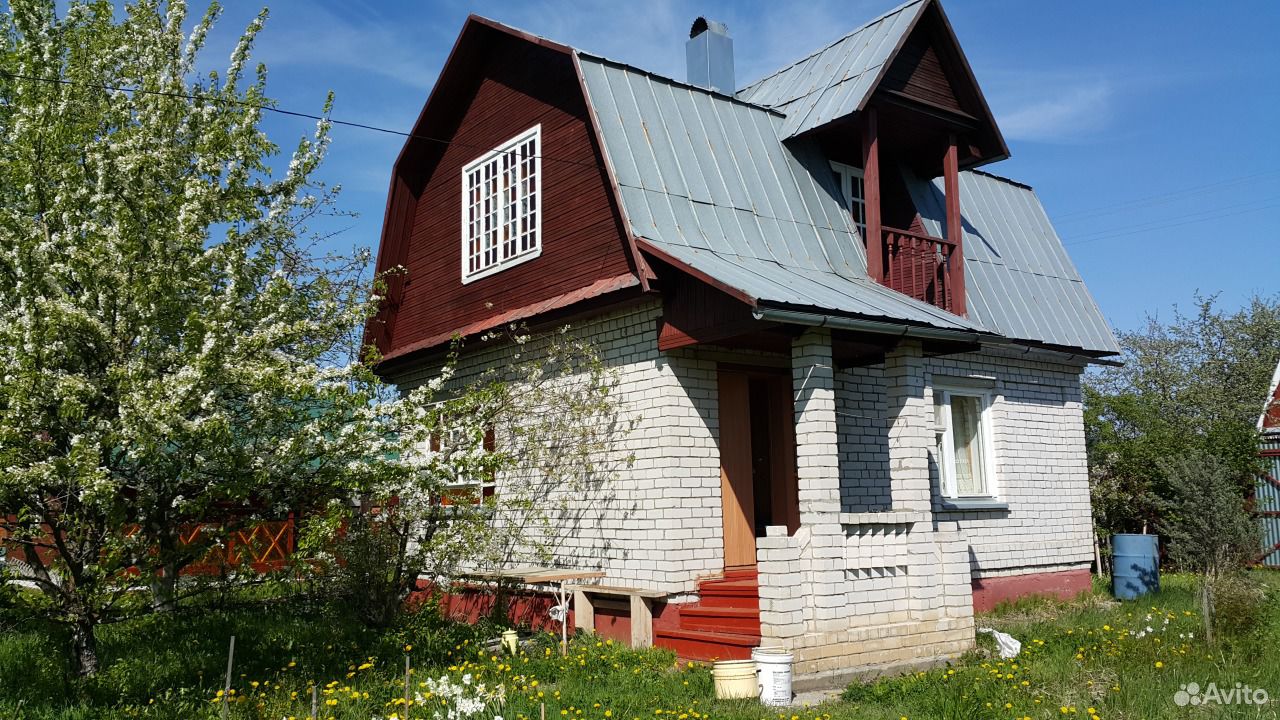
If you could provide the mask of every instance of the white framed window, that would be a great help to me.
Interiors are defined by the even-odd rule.
[[[863,169],[842,163],[831,161],[831,166],[834,178],[841,191],[845,206],[849,209],[860,234],[865,238],[866,223],[865,206],[864,178]]]
[[[476,477],[460,474],[444,486],[442,494],[436,501],[443,505],[483,504],[486,500],[495,496],[497,487],[496,476],[492,473],[486,473],[480,477]],[[443,436],[433,433],[430,439],[430,452],[448,454],[457,449],[468,453],[467,443],[460,430],[450,427],[444,431]],[[486,427],[482,441],[482,450],[487,453],[494,453],[496,445],[495,433],[492,427]]]
[[[462,170],[462,239],[461,268],[463,285],[538,256],[541,250],[541,124],[534,126],[464,166]]]
[[[961,387],[935,387],[933,391],[935,432],[942,495],[951,498],[996,498],[998,495],[992,426],[992,394],[989,390]]]

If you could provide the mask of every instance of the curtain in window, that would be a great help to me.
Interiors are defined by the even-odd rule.
[[[981,400],[977,397],[957,395],[951,395],[951,411],[955,466],[955,476],[957,493],[962,496],[984,495],[986,491],[985,474],[980,420],[981,416]]]

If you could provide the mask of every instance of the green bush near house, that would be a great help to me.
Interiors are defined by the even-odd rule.
[[[909,675],[852,685],[834,700],[779,711],[750,701],[716,701],[708,667],[679,665],[668,650],[634,651],[595,636],[581,635],[562,659],[553,636],[527,636],[518,655],[509,657],[488,643],[500,634],[498,626],[446,623],[430,605],[390,629],[369,630],[346,610],[287,598],[266,598],[228,611],[211,608],[108,626],[103,633],[104,672],[96,679],[74,682],[60,652],[64,640],[44,627],[4,616],[0,636],[0,717],[42,720],[93,718],[218,718],[229,634],[238,636],[230,717],[278,720],[309,717],[311,685],[315,685],[322,719],[404,718],[404,657],[413,664],[409,717],[536,719],[543,708],[549,720],[705,720],[709,718],[824,720],[875,718],[1091,718],[1275,717],[1277,706],[1199,706],[1191,716],[1174,698],[1189,683],[1228,689],[1240,683],[1280,698],[1280,663],[1270,662],[1280,637],[1280,574],[1253,573],[1254,589],[1240,595],[1219,641],[1211,650],[1203,642],[1193,582],[1187,576],[1166,576],[1162,592],[1128,604],[1111,601],[1103,588],[1070,603],[1033,599],[1003,606],[978,621],[1013,635],[1024,643],[1022,656],[1000,661],[989,638],[980,635],[978,650],[952,664]]]

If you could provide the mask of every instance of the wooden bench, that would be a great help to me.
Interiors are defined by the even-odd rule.
[[[594,632],[595,608],[597,604],[592,598],[596,596],[617,597],[627,597],[630,615],[631,631],[631,647],[636,648],[647,648],[653,645],[653,629],[652,600],[660,598],[666,598],[666,592],[647,589],[593,584],[593,585],[572,585],[575,613],[575,628]]]

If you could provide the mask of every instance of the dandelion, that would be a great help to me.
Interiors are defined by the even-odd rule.
[[[1157,661],[1155,663],[1155,667],[1158,669],[1165,667],[1162,661]]]

